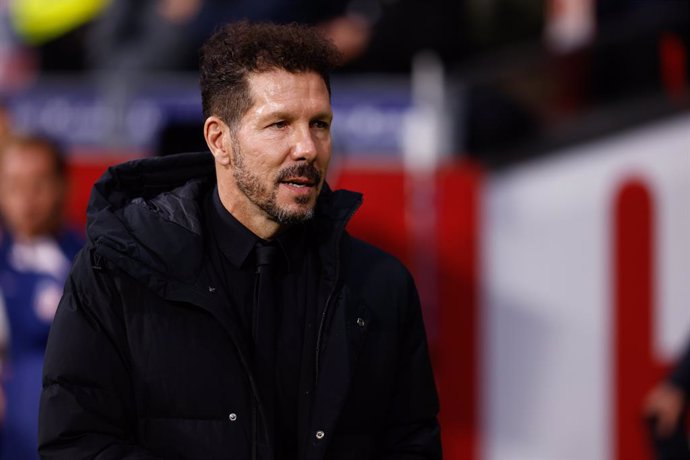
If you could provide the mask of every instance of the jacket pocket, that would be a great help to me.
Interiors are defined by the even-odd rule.
[[[153,453],[167,460],[227,460],[248,458],[250,450],[249,437],[244,426],[236,414],[231,414],[226,420],[214,419],[156,418],[147,418],[140,421],[139,425],[140,443]]]

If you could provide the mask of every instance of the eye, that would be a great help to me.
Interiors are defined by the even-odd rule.
[[[327,130],[330,128],[330,124],[328,121],[322,120],[317,120],[312,122],[312,126],[317,127],[315,128]]]
[[[279,120],[269,125],[269,127],[274,128],[281,129],[287,127],[288,124],[287,121],[283,120]]]

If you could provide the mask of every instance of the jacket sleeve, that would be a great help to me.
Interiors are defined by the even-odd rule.
[[[384,456],[385,460],[442,459],[441,451],[440,430],[437,418],[439,403],[429,357],[428,348],[418,294],[411,275],[406,270],[403,290],[405,294],[400,349],[401,358],[397,369],[395,394],[386,429]]]
[[[156,458],[136,444],[136,429],[135,404],[129,381],[124,325],[117,312],[119,296],[112,286],[111,274],[92,266],[91,259],[86,248],[79,255],[68,280],[51,329],[46,350],[39,418],[39,454],[44,459],[89,459],[106,460],[113,459],[150,460]]]

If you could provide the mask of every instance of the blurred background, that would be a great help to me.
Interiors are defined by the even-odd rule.
[[[89,188],[109,165],[134,158],[205,149],[197,75],[197,48],[216,26],[237,18],[318,24],[345,54],[347,64],[334,76],[334,159],[331,186],[363,191],[366,201],[350,226],[352,232],[398,255],[414,273],[420,291],[442,405],[441,417],[445,457],[452,460],[629,460],[661,458],[643,416],[644,397],[676,365],[690,337],[690,84],[688,75],[689,7],[687,0],[279,0],[0,0],[0,144],[12,134],[38,134],[56,140],[67,156],[67,224],[83,235]],[[0,320],[6,349],[12,335]]]

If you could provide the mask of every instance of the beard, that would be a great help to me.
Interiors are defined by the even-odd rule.
[[[308,221],[314,216],[314,205],[309,205],[311,197],[296,197],[293,206],[282,206],[277,202],[278,187],[281,182],[292,177],[306,177],[319,187],[322,178],[321,174],[312,164],[304,163],[289,166],[280,170],[272,185],[262,181],[263,177],[250,170],[247,166],[237,140],[233,138],[233,176],[239,190],[255,205],[267,214],[271,219],[280,224],[287,225]]]

